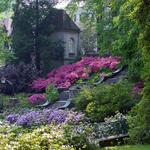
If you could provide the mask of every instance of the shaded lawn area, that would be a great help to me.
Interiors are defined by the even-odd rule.
[[[120,146],[105,148],[101,150],[150,150],[150,145],[137,145],[129,146],[131,145],[128,145],[124,146]]]

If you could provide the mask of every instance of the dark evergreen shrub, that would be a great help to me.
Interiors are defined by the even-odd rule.
[[[5,78],[6,79],[5,83],[0,82],[0,91],[3,93],[7,94],[11,94],[24,91],[29,91],[30,87],[29,86],[31,82],[39,76],[39,73],[34,65],[30,64],[26,65],[23,63],[18,64],[20,65],[11,65],[11,64],[4,67],[0,70],[0,78],[1,80]]]

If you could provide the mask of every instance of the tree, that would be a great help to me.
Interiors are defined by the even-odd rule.
[[[142,98],[140,102],[137,106],[136,111],[136,115],[134,114],[130,122],[130,130],[131,139],[135,141],[133,142],[144,143],[150,143],[150,116],[149,118],[150,110],[150,29],[150,1],[142,0],[137,0],[139,1],[134,0],[132,3],[134,4],[134,9],[131,14],[137,22],[140,28],[140,34],[138,39],[139,45],[140,50],[141,48],[142,54],[142,59],[144,66],[142,69],[142,77],[144,81],[144,88],[142,94]]]
[[[14,58],[13,52],[10,50],[9,49],[7,46],[11,42],[10,39],[5,31],[3,26],[0,26],[0,64],[2,65],[13,58]]]
[[[53,11],[52,6],[55,4],[54,1],[40,0],[17,0],[16,4],[14,8],[13,24],[12,41],[12,47],[17,57],[17,62],[22,61],[26,63],[30,63],[33,59],[35,59],[35,63],[38,70],[40,70],[41,63],[42,59],[41,57],[41,53],[43,49],[43,43],[43,41],[45,46],[44,47],[48,50],[51,46],[50,34],[53,30],[53,28],[42,23],[47,16]]]
[[[9,11],[11,9],[12,3],[15,1],[13,0],[1,0],[0,3],[0,18],[2,23],[0,25],[0,64],[4,64],[7,61],[15,57],[13,57],[13,52],[9,50],[8,45],[10,45],[11,41],[10,37],[8,37],[7,33],[3,24],[3,21],[2,21],[5,17],[5,16],[4,12]]]
[[[83,22],[87,25],[85,25],[87,30],[86,31],[82,33],[86,33],[85,39],[87,42],[90,38],[87,39],[88,36],[91,37],[87,34],[94,35],[89,33],[91,33],[88,29],[95,26],[96,30],[97,38],[97,45],[99,49],[99,54],[102,56],[107,54],[108,55],[117,55],[122,56],[124,62],[123,63],[127,65],[128,65],[128,71],[129,77],[132,81],[136,82],[141,79],[140,75],[141,73],[141,69],[143,66],[141,58],[141,52],[139,47],[138,46],[138,37],[140,30],[135,19],[132,18],[130,14],[134,9],[134,3],[127,2],[126,0],[83,0],[84,4],[84,8],[85,12],[83,16]],[[72,14],[77,6],[74,5],[79,1],[75,0],[71,2],[73,3],[72,7],[70,7],[71,13]],[[92,14],[96,20],[95,22],[92,17],[90,17],[91,15]],[[87,43],[85,44],[88,45]]]
[[[66,9],[69,14],[73,20],[75,16],[75,15],[79,8],[84,10],[82,12],[80,15],[80,24],[82,25],[78,26],[81,28],[80,40],[81,38],[81,48],[84,52],[89,51],[93,51],[91,50],[97,49],[97,41],[96,24],[96,16],[95,11],[93,8],[92,10],[93,6],[92,4],[92,6],[89,10],[89,4],[90,6],[89,2],[87,5],[86,1],[83,5],[85,6],[82,8],[80,6],[80,2],[82,1],[74,0],[70,2]],[[82,2],[84,2],[83,0]]]
[[[5,11],[9,8],[10,8],[11,5],[14,0],[1,0],[0,3],[0,12],[4,12]]]

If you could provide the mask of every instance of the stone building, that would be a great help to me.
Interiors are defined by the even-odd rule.
[[[69,16],[64,10],[59,10],[57,8],[54,15],[49,14],[51,15],[47,17],[46,20],[49,20],[49,25],[52,26],[53,24],[54,28],[54,32],[51,35],[51,39],[57,42],[58,41],[62,41],[64,44],[64,50],[65,48],[64,55],[64,64],[66,64],[74,62],[77,57],[80,53],[80,30],[79,28]],[[54,18],[51,18],[52,17]]]
[[[51,33],[50,37],[52,41],[59,42],[61,41],[65,50],[64,53],[64,58],[61,60],[52,60],[56,66],[57,67],[61,65],[70,63],[74,62],[77,57],[80,53],[80,30],[79,28],[69,16],[64,10],[58,9],[54,9],[53,14],[50,13],[44,20],[43,23],[46,23],[46,26],[50,28],[54,27],[54,31]],[[2,20],[0,24],[4,25],[5,28],[9,36],[10,35],[11,35],[12,30],[11,23],[12,25],[12,20],[9,18],[5,18],[7,19]]]

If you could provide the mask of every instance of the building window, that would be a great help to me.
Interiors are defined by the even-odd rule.
[[[69,41],[69,54],[74,54],[75,52],[75,42],[73,38],[70,38]]]

